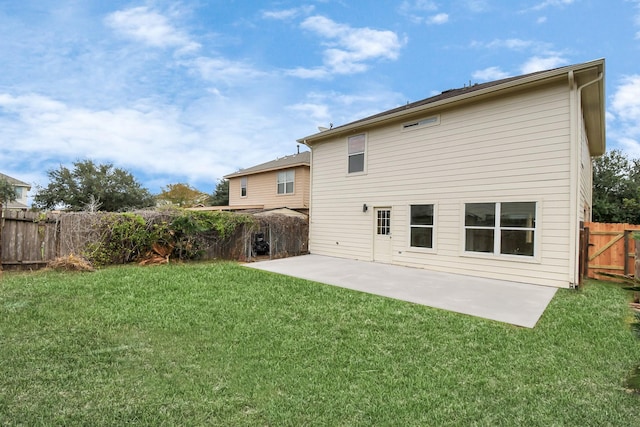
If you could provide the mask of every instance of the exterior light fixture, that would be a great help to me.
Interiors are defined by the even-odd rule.
[[[366,213],[368,209],[368,207],[366,203],[364,205],[363,203],[362,212],[365,213]]]

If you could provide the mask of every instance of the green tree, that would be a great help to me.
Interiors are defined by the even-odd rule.
[[[63,166],[56,170],[47,171],[50,181],[46,188],[39,187],[34,197],[34,206],[44,209],[51,209],[59,207],[75,211],[97,208],[102,211],[118,212],[132,209],[149,207],[155,205],[155,200],[148,190],[142,187],[129,172],[119,168],[114,168],[112,164],[96,164],[90,160],[73,162],[73,170]]]
[[[160,195],[157,196],[157,199],[167,201],[180,207],[192,207],[205,202],[208,196],[206,193],[203,193],[187,184],[181,183],[170,184],[165,187]]]
[[[229,180],[221,179],[217,182],[215,190],[209,199],[209,205],[214,206],[228,206],[229,202]]]
[[[599,222],[640,224],[640,161],[636,159],[631,159],[625,154],[618,150],[611,150],[595,160],[593,166],[593,220]]]
[[[3,210],[5,205],[16,200],[17,196],[14,186],[10,183],[4,178],[0,178],[0,212]]]

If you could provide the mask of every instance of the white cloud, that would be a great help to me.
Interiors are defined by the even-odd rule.
[[[301,24],[302,28],[315,33],[327,40],[324,45],[328,46],[323,53],[324,65],[328,72],[338,74],[351,74],[366,71],[369,67],[366,62],[378,59],[394,60],[398,58],[400,50],[406,41],[400,40],[395,32],[368,28],[354,28],[344,24],[337,23],[328,18],[321,16],[314,16],[306,19]],[[300,76],[305,75],[299,67],[294,73]],[[308,74],[312,76],[321,74],[316,70]]]
[[[478,70],[473,73],[472,76],[475,79],[483,82],[497,80],[509,77],[509,73],[503,71],[498,67],[489,67],[482,70]]]
[[[611,98],[611,110],[608,114],[608,121],[614,122],[616,126],[611,126],[614,130],[609,136],[635,158],[640,158],[640,76],[639,74],[624,77]]]
[[[447,23],[449,19],[449,15],[445,13],[440,13],[429,17],[426,22],[429,24],[437,24],[435,25]]]
[[[546,0],[536,5],[531,8],[531,10],[540,10],[544,9],[548,7],[559,7],[568,6],[574,3],[576,1],[574,0]]]
[[[31,170],[46,170],[87,157],[101,163],[109,162],[138,174],[154,174],[159,185],[185,181],[213,186],[216,179],[237,169],[260,163],[275,156],[294,153],[294,139],[305,133],[314,123],[309,117],[303,117],[292,123],[287,115],[273,117],[270,113],[281,107],[276,99],[265,100],[266,94],[254,102],[232,102],[220,97],[202,98],[185,107],[176,107],[151,101],[110,109],[94,109],[72,106],[38,94],[18,96],[0,93],[0,126],[3,130],[3,140],[12,142],[11,147],[3,146],[3,162],[10,164],[29,163]],[[286,154],[274,148],[274,144],[282,145],[283,141],[291,141],[291,149]],[[148,187],[154,192],[160,189]],[[207,192],[213,188],[201,188]]]
[[[488,2],[485,0],[468,0],[465,2],[466,6],[471,12],[478,13],[487,11],[489,8]]]
[[[228,60],[223,58],[199,57],[192,60],[183,61],[179,63],[193,70],[194,70],[205,80],[212,82],[228,84],[236,84],[251,83],[252,80],[266,75],[266,73],[255,68],[248,64],[241,62]]]
[[[514,38],[512,39],[495,39],[487,44],[477,43],[477,45],[491,49],[502,48],[513,50],[523,50],[537,45],[532,41]]]
[[[548,18],[546,16],[543,16],[539,17],[536,21],[537,24],[541,24],[546,23]]]
[[[283,20],[287,20],[295,18],[301,15],[306,16],[313,12],[313,10],[316,8],[312,5],[294,8],[281,10],[267,11],[263,11],[262,16],[267,19]]]
[[[405,0],[399,6],[398,11],[401,15],[407,17],[410,21],[418,24],[425,23],[429,25],[445,24],[449,19],[449,15],[445,13],[440,13],[429,15],[429,14],[437,11],[438,9],[436,2],[427,0],[417,0],[411,1]]]
[[[541,57],[536,56],[532,57],[521,66],[521,70],[522,74],[526,74],[555,68],[565,65],[569,62],[566,59],[560,56],[556,55],[549,56]]]
[[[194,51],[200,48],[200,44],[192,41],[188,35],[174,27],[165,16],[153,11],[143,6],[117,11],[110,14],[105,18],[105,24],[113,29],[117,32],[125,36],[149,45],[160,48],[171,47],[176,48],[182,52]]]

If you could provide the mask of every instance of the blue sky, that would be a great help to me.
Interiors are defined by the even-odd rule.
[[[318,126],[336,126],[453,88],[600,58],[606,58],[607,148],[620,148],[632,157],[640,157],[640,0],[463,0],[441,1],[419,0],[394,1],[344,0],[291,1],[207,0],[153,1],[85,0],[0,0],[0,171],[31,184],[47,186],[46,171],[84,158],[126,169],[154,194],[168,184],[183,182],[210,194],[222,175],[296,152],[296,139],[315,133]]]

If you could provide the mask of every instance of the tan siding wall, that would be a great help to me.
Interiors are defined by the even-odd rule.
[[[556,286],[569,286],[569,272],[570,149],[569,95],[565,84],[458,109],[440,111],[440,125],[401,132],[401,123],[367,131],[366,174],[347,177],[346,138],[316,145],[313,149],[313,186],[310,245],[312,253],[368,260],[373,258],[374,206],[392,206],[393,263],[494,278]],[[505,202],[510,201],[538,201],[537,257],[533,260],[522,257],[477,256],[464,254],[463,216],[465,202]],[[437,209],[435,251],[428,253],[409,248],[409,204],[434,203]],[[366,203],[370,209],[363,214],[362,207]]]
[[[584,127],[584,120],[581,120],[580,126],[581,136],[580,152],[581,158],[580,192],[580,199],[579,204],[580,208],[580,216],[579,220],[584,221],[591,221],[592,201],[593,177],[593,165],[589,150],[588,141],[586,135],[586,131]]]
[[[277,179],[278,171],[272,171],[250,175],[247,176],[247,197],[241,197],[241,177],[229,178],[229,206],[256,205],[264,205],[265,209],[284,207],[295,209],[304,209],[308,208],[309,202],[309,188],[310,182],[308,166],[300,166],[295,168],[294,194],[281,195],[277,194]]]

